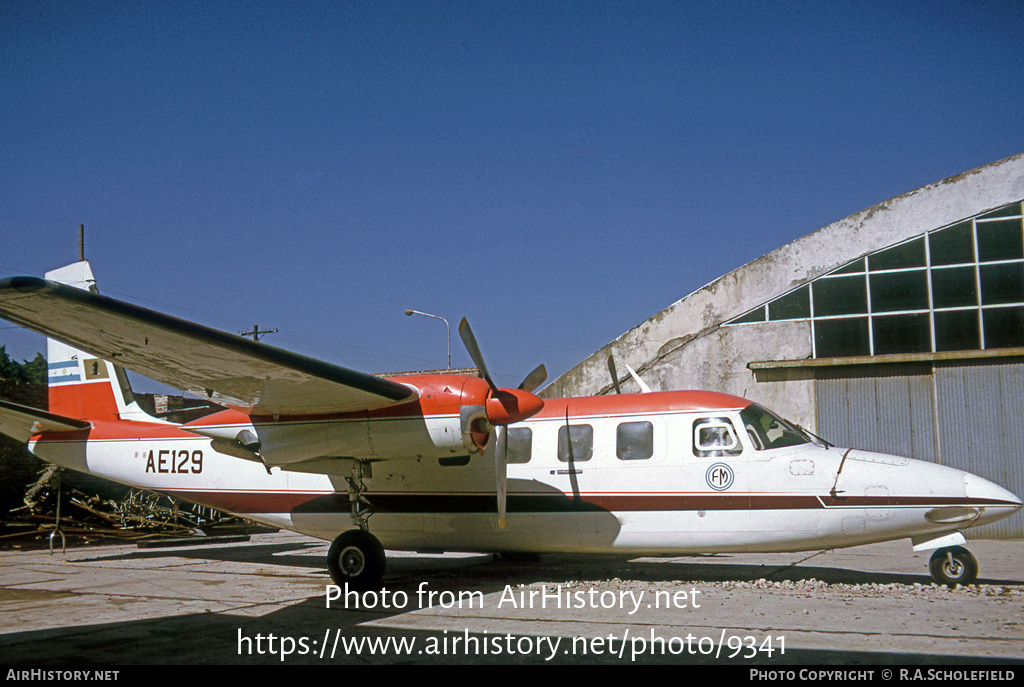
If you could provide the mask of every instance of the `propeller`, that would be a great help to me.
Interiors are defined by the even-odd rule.
[[[508,430],[506,426],[498,426],[495,430],[495,447],[494,454],[496,481],[496,490],[498,521],[500,529],[505,529],[507,493],[507,454]]]
[[[612,385],[616,394],[620,394],[621,390],[613,356],[609,353],[608,360],[608,366],[612,381]],[[640,389],[641,393],[651,393],[651,389],[637,374],[628,364],[626,368],[631,377]]]
[[[626,368],[630,375],[639,387],[642,393],[651,393],[652,391],[650,387],[645,383],[631,367],[627,365]]]
[[[608,359],[608,367],[612,380],[612,384],[616,394],[621,394],[621,390],[613,357],[610,353]]]
[[[507,452],[508,446],[507,425],[530,418],[542,409],[544,402],[532,392],[548,377],[543,364],[531,371],[517,389],[499,388],[492,379],[477,341],[466,318],[459,323],[459,333],[474,363],[487,383],[489,390],[483,404],[485,409],[488,433],[493,429],[495,436],[495,467],[498,519],[499,527],[503,529],[505,524],[507,493]],[[486,446],[486,441],[480,444]]]

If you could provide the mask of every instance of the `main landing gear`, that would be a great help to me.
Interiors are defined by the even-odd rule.
[[[385,571],[386,561],[384,548],[378,539],[369,532],[368,521],[373,512],[372,505],[365,497],[366,487],[363,476],[369,476],[371,467],[357,461],[352,461],[352,475],[345,478],[348,486],[348,499],[351,505],[352,522],[359,528],[343,532],[333,542],[329,550],[327,564],[332,579],[336,585],[358,591],[365,591],[378,588]]]
[[[951,587],[970,584],[977,580],[978,564],[976,559],[971,552],[961,546],[953,546],[937,549],[932,555],[929,566],[932,578],[936,583]]]
[[[364,591],[377,588],[385,571],[386,559],[383,546],[376,537],[364,530],[349,530],[338,536],[331,545],[328,555],[327,565],[332,579],[337,586],[343,587],[347,584],[349,589]]]

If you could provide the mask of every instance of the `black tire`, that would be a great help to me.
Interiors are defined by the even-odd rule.
[[[929,566],[932,578],[936,583],[952,587],[971,584],[976,581],[978,572],[978,562],[971,552],[960,546],[937,549],[932,555]]]
[[[361,530],[349,530],[338,536],[331,545],[328,555],[327,566],[334,583],[340,587],[347,585],[349,589],[364,591],[379,588],[386,566],[386,558],[383,546],[375,536]]]

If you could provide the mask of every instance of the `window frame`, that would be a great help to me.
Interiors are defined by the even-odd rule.
[[[741,455],[745,448],[744,442],[736,429],[734,421],[727,416],[715,415],[706,415],[695,418],[692,422],[691,429],[692,452],[695,457],[699,458],[728,457]],[[727,446],[716,444],[707,444],[701,441],[701,429],[725,428],[730,434],[733,441]]]
[[[556,448],[556,456],[560,463],[578,463],[591,461],[594,454],[594,429],[592,424],[586,423],[578,423],[574,424],[561,424],[558,429]],[[583,447],[582,457],[576,455],[574,447],[585,441],[587,445]],[[574,440],[573,434],[578,428],[582,435],[578,440]]]
[[[648,460],[654,458],[655,448],[654,423],[648,420],[620,421],[616,426],[616,431],[615,435],[616,441],[615,451],[617,459],[623,461]],[[631,452],[623,449],[622,432],[623,428],[628,426],[638,428],[645,425],[647,434],[646,439],[647,444],[643,447],[643,451],[646,455],[623,455]]]

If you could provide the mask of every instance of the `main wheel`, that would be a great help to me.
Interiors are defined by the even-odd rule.
[[[360,530],[349,530],[338,536],[331,545],[328,555],[327,565],[332,579],[340,588],[347,584],[349,589],[361,591],[377,588],[384,573],[386,564],[384,548],[377,538],[367,532]]]
[[[930,560],[930,570],[933,580],[937,583],[951,587],[970,584],[976,580],[978,572],[978,562],[971,552],[959,546],[936,549]]]

